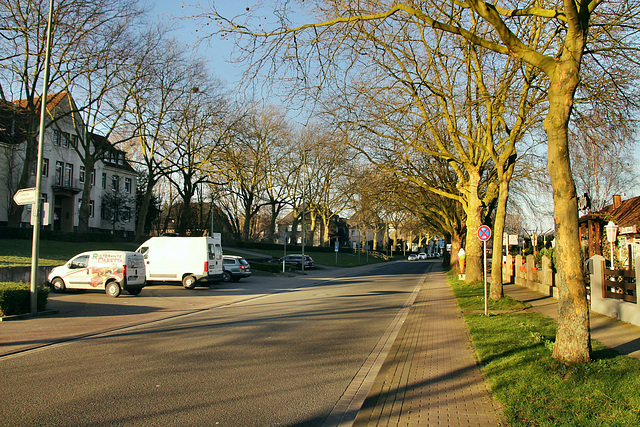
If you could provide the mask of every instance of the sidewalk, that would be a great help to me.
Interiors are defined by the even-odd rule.
[[[480,369],[475,360],[466,327],[443,272],[430,273],[411,308],[406,320],[355,421],[354,426],[461,426],[491,426],[506,425],[502,418],[498,403],[492,401]],[[640,327],[615,320],[591,311],[591,330],[592,338],[625,355],[640,357]],[[505,294],[532,305],[532,309],[557,320],[558,300],[516,285],[504,285]]]
[[[591,338],[597,340],[602,344],[617,351],[622,354],[637,358],[640,358],[640,327],[613,319],[609,317],[590,311]],[[532,305],[533,309],[547,316],[553,318],[557,323],[558,317],[558,304],[555,298],[530,290],[528,288],[512,284],[508,285],[504,285],[504,294]]]
[[[429,274],[412,307],[403,326],[356,419],[354,426],[493,426],[504,425],[499,408],[492,400],[481,370],[474,357],[465,323],[452,292],[447,283],[445,273],[438,271]]]

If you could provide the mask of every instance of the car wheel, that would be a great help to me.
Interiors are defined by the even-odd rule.
[[[121,291],[120,287],[118,283],[114,281],[110,281],[106,286],[105,290],[106,294],[114,298],[119,296]]]
[[[184,288],[189,289],[194,289],[196,286],[196,280],[195,276],[191,275],[187,276],[185,276],[182,281],[183,283]]]
[[[52,290],[55,292],[65,292],[66,288],[64,282],[61,278],[55,278],[52,282]]]
[[[230,282],[232,279],[231,273],[227,271],[224,271],[223,274],[223,281],[226,282]]]
[[[128,290],[128,293],[135,296],[135,295],[139,295],[141,292],[142,288],[133,288]]]

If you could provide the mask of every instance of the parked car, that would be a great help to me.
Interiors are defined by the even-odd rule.
[[[418,259],[424,260],[428,259],[427,254],[423,252],[422,252],[418,254]]]
[[[223,255],[223,281],[228,282],[232,281],[236,282],[243,278],[249,278],[252,274],[249,263],[243,258],[239,256]]]
[[[279,261],[280,263],[284,262],[290,265],[294,265],[299,268],[302,268],[302,254],[291,254],[280,258]],[[309,256],[305,254],[304,259],[305,259],[304,264],[304,269],[313,268],[314,266],[314,260]]]
[[[418,260],[418,256],[415,254],[410,254],[408,257],[408,261],[413,261]]]
[[[220,281],[223,277],[221,233],[213,233],[212,237],[152,237],[141,245],[136,251],[144,256],[146,271],[146,281],[151,282],[182,282],[185,289],[193,289],[197,286],[209,286],[210,282]]]
[[[80,253],[63,265],[53,268],[48,276],[47,280],[54,292],[63,292],[67,289],[103,289],[109,296],[118,297],[123,289],[132,295],[138,295],[146,284],[145,275],[145,265],[143,255],[133,252],[107,250]]]

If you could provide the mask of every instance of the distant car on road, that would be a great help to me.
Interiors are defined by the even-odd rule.
[[[301,260],[303,259],[301,254],[291,254],[280,258],[279,261],[280,263],[284,262],[290,265],[294,265],[298,268],[302,268],[303,261]],[[305,269],[314,267],[314,260],[309,256],[305,254],[304,259],[305,259],[304,264]]]
[[[418,255],[414,254],[410,254],[408,257],[408,261],[413,261],[418,260]]]
[[[252,274],[249,263],[242,257],[238,256],[224,255],[223,258],[223,281],[228,282],[232,281],[236,282],[243,278],[249,278]]]
[[[422,252],[418,254],[418,259],[424,260],[428,259],[427,254],[423,252]]]

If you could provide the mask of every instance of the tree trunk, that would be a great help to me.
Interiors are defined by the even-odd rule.
[[[81,198],[81,202],[79,211],[78,226],[78,232],[89,232],[90,206],[92,184],[91,179],[92,174],[95,164],[95,160],[91,157],[87,157],[83,163],[85,170],[85,174]]]
[[[471,175],[466,187],[467,199],[467,205],[465,210],[467,231],[465,252],[466,254],[465,281],[469,283],[477,281],[483,280],[483,259],[482,252],[483,245],[477,236],[477,231],[482,225],[482,200],[478,197],[479,175]],[[452,247],[452,256],[454,254]]]
[[[451,250],[449,257],[449,264],[454,270],[458,270],[459,262],[458,264],[457,256],[458,252],[462,246],[463,240],[463,236],[455,231],[453,231],[450,236]],[[445,257],[447,256],[446,251],[446,246],[445,249]]]
[[[498,200],[493,232],[493,242],[492,265],[490,293],[490,298],[495,300],[503,298],[502,263],[502,254],[504,249],[503,240],[507,203],[509,191],[509,185],[514,166],[510,164],[507,171],[503,172],[498,172],[499,187]],[[496,167],[503,168],[502,164]]]
[[[570,362],[583,363],[591,360],[589,320],[589,310],[585,285],[582,273],[576,190],[571,170],[568,142],[568,124],[572,108],[573,95],[579,80],[579,61],[565,60],[556,64],[555,73],[550,76],[549,103],[549,112],[544,123],[548,139],[548,161],[547,165],[553,188],[554,213],[556,236],[557,241],[556,245],[559,279],[558,286],[559,290],[558,301],[559,318],[553,357]]]
[[[152,174],[150,172],[147,177],[147,183],[145,189],[145,193],[143,197],[142,204],[139,210],[136,227],[136,240],[141,240],[145,233],[146,223],[146,219],[153,193],[153,188],[156,182]]]

